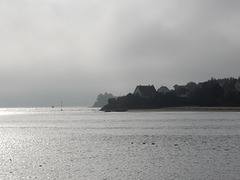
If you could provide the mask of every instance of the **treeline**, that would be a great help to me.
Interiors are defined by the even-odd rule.
[[[128,109],[145,109],[166,107],[189,106],[202,106],[213,107],[213,106],[217,107],[221,106],[236,107],[240,107],[240,78],[236,79],[235,78],[213,79],[213,78],[205,82],[202,82],[197,84],[193,82],[189,82],[184,86],[175,85],[174,90],[170,90],[167,92],[158,92],[157,90],[154,96],[146,98],[147,97],[142,97],[137,94],[128,93],[128,95],[116,98],[112,98],[108,100],[108,104],[100,110],[107,111],[124,111]]]
[[[102,107],[106,105],[107,103],[108,105],[108,99],[113,98],[115,98],[115,96],[114,96],[110,93],[111,94],[106,93],[104,94],[99,94],[96,101],[95,102],[93,106],[94,107]]]

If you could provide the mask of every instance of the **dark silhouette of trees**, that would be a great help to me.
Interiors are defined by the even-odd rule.
[[[119,111],[123,111],[127,109],[140,109],[159,108],[163,107],[186,106],[240,106],[240,79],[231,78],[219,79],[218,80],[211,78],[213,79],[203,82],[197,84],[193,82],[188,82],[185,86],[181,86],[175,85],[175,90],[171,90],[166,93],[161,93],[157,92],[155,96],[147,98],[141,97],[137,95],[129,93],[128,95],[116,98],[109,99],[109,103],[101,110]]]
[[[188,93],[191,93],[197,90],[198,89],[198,85],[194,82],[191,82],[187,83],[188,84],[184,87],[190,92]]]
[[[194,102],[193,104],[201,106],[221,106],[222,104],[223,96],[224,92],[223,88],[219,85],[217,81],[213,79],[212,79],[208,81],[203,83],[200,88],[197,89],[194,94],[193,97],[192,101]]]
[[[95,102],[93,106],[94,107],[101,107],[107,104],[108,103],[108,99],[113,98],[115,97],[110,93],[111,94],[106,93],[104,94],[99,94],[96,101]]]

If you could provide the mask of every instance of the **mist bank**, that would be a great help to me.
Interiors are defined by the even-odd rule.
[[[173,90],[169,90],[165,85],[156,90],[153,85],[142,86],[142,85],[137,86],[134,92],[130,93],[125,96],[115,98],[111,98],[108,100],[108,104],[102,107],[101,110],[109,112],[112,111],[125,111],[133,109],[154,109],[170,107],[234,107],[240,107],[240,76],[238,79],[231,77],[232,78],[216,79],[212,78],[208,81],[196,83],[194,82],[190,82],[185,85],[175,85]]]
[[[104,94],[99,94],[93,106],[94,107],[102,107],[106,105],[107,103],[108,105],[108,99],[113,98],[115,98],[115,96],[110,93],[111,94],[106,93]]]

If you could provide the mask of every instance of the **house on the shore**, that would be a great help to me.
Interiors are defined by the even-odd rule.
[[[150,98],[156,96],[156,90],[154,86],[155,85],[151,85],[145,86],[140,85],[136,87],[134,93],[132,94],[136,95],[140,95],[138,96],[145,98]]]
[[[174,90],[178,96],[178,97],[183,98],[187,98],[189,95],[189,93],[186,87],[187,86],[179,85],[175,85],[174,88]]]
[[[161,86],[157,91],[162,94],[165,94],[169,92],[170,90],[165,86]]]

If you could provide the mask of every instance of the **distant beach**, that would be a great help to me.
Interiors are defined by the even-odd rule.
[[[202,112],[206,111],[210,112],[208,111],[219,111],[232,112],[230,111],[236,112],[240,112],[240,107],[205,107],[189,106],[184,106],[182,107],[166,107],[154,109],[131,109],[127,111],[131,112],[135,112],[139,111],[144,112],[142,111],[151,112],[163,112],[167,111],[171,112],[176,111],[194,111],[192,112],[197,111],[202,111]]]

